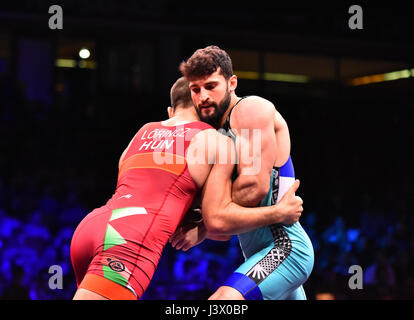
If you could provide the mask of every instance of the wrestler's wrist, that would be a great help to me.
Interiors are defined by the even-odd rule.
[[[273,205],[273,211],[269,219],[270,219],[272,224],[274,224],[283,223],[283,222],[285,215],[285,211],[283,207],[280,203],[276,203],[278,204]]]

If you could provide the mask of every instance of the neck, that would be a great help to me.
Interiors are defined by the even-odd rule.
[[[232,92],[230,102],[229,107],[226,111],[222,118],[220,123],[220,127],[223,127],[224,123],[225,123],[228,116],[232,109],[235,105],[240,99],[234,92]]]
[[[194,107],[186,108],[179,108],[178,106],[174,112],[174,116],[169,119],[162,122],[166,125],[177,125],[186,123],[190,122],[199,121],[199,119]]]
[[[199,119],[194,107],[189,107],[191,108],[180,108],[176,109],[174,113],[174,117],[172,119],[174,118],[179,119],[191,121],[198,121]]]

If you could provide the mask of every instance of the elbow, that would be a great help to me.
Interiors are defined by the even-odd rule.
[[[264,185],[265,184],[260,184],[258,183],[252,193],[252,202],[256,204],[255,205],[259,204],[262,200],[264,198],[265,198],[269,191],[269,189],[268,184]]]
[[[218,217],[210,217],[206,218],[203,218],[205,227],[206,227],[207,233],[215,235],[221,235],[226,234],[227,230],[227,228],[224,222]]]
[[[253,207],[257,206],[268,193],[269,189],[269,184],[270,182],[268,178],[265,182],[261,180],[257,177],[252,177],[244,186],[240,186],[240,189],[244,189],[243,196],[242,198],[238,197],[234,200],[240,205],[247,207]]]

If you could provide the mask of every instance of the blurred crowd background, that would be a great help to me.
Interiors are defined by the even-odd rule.
[[[197,13],[187,26],[183,21],[189,12],[166,1],[155,1],[152,7],[132,6],[128,14],[112,1],[93,6],[84,4],[84,10],[76,11],[74,5],[62,0],[62,7],[66,8],[64,30],[52,31],[47,28],[47,1],[22,1],[19,7],[11,2],[0,8],[0,299],[72,299],[76,286],[70,259],[70,241],[76,226],[91,210],[104,204],[115,191],[118,159],[134,134],[145,122],[165,120],[170,87],[178,76],[178,64],[197,48],[215,44],[227,50],[233,59],[235,72],[239,77],[238,96],[258,94],[272,101],[288,123],[292,140],[292,154],[296,175],[302,182],[298,193],[304,200],[304,212],[300,222],[309,234],[315,250],[315,267],[305,287],[309,299],[414,299],[414,220],[411,203],[414,198],[411,151],[413,143],[414,43],[408,35],[411,26],[403,16],[394,19],[391,10],[388,28],[380,28],[379,18],[366,10],[365,30],[353,34],[347,27],[347,5],[328,8],[330,12],[293,8],[267,12],[265,17],[280,22],[270,31],[264,21],[247,30],[242,21],[259,22],[263,11],[242,9],[227,15],[229,8],[216,12],[215,26],[205,27],[212,12]],[[227,242],[206,241],[187,252],[175,251],[168,243],[154,277],[143,299],[207,299],[243,260],[236,236]],[[363,289],[349,289],[351,265],[361,265],[363,272]],[[61,266],[63,271],[63,289],[51,290],[49,268],[54,265]],[[89,48],[90,57],[82,59],[78,54],[81,48]],[[350,80],[363,78],[366,84],[358,85]],[[180,22],[173,21],[178,14]]]

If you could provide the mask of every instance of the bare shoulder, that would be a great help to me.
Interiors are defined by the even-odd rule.
[[[272,111],[276,110],[274,104],[270,101],[262,97],[254,95],[247,97],[240,101],[240,105],[242,106],[243,105],[252,107],[265,111]]]
[[[205,150],[202,152],[198,152],[196,153],[198,157],[203,155],[208,159],[208,163],[215,163],[224,157],[225,158],[229,157],[231,158],[235,157],[234,151],[235,149],[232,139],[228,136],[214,129],[206,129],[196,134],[191,141],[190,146],[191,150]]]
[[[206,130],[203,131],[206,131],[203,137],[204,143],[210,148],[214,148],[215,150],[226,149],[232,146],[233,142],[229,136],[221,132],[214,129],[210,129]]]
[[[215,138],[217,134],[217,132],[215,129],[211,128],[203,130],[202,130],[194,135],[191,141],[191,144],[195,144],[195,143],[199,144],[203,144],[203,145],[207,143],[207,141],[212,140],[212,138]]]
[[[232,126],[239,127],[261,127],[265,124],[273,120],[276,112],[276,109],[273,103],[266,99],[258,96],[249,96],[240,101],[236,108],[234,110],[232,114]]]
[[[212,147],[213,149],[219,143],[223,143],[227,138],[227,137],[219,132],[215,129],[211,128],[212,129],[208,129],[202,130],[193,136],[191,140],[190,147],[195,146],[199,148],[203,147],[208,148]]]

